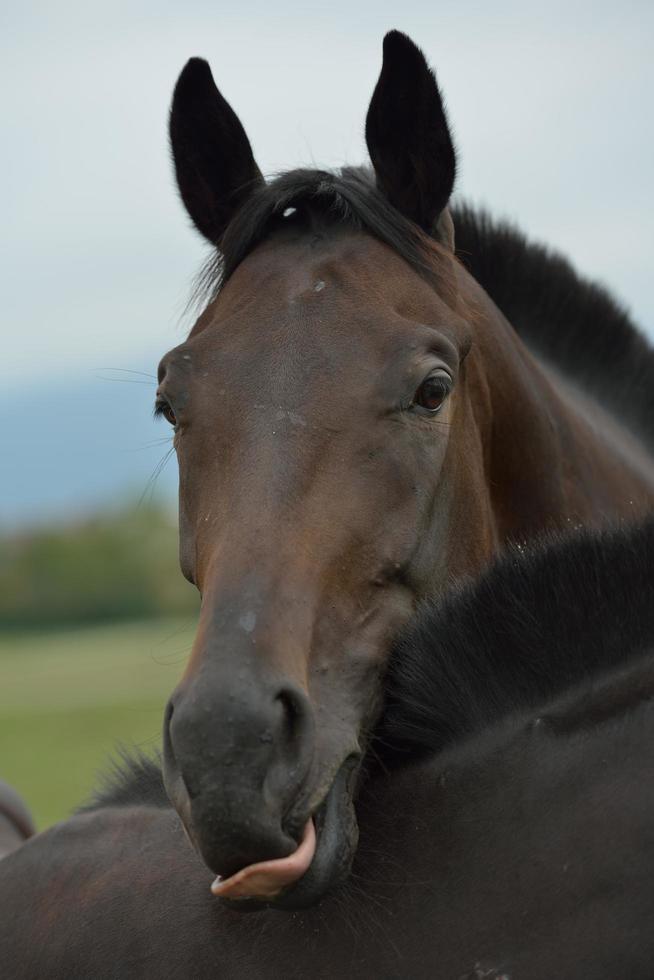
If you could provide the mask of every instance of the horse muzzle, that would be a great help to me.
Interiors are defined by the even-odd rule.
[[[360,755],[352,751],[332,765],[315,765],[315,728],[313,708],[304,692],[289,680],[279,684],[272,675],[264,678],[260,669],[255,677],[243,669],[227,673],[221,685],[201,671],[189,682],[183,682],[170,699],[164,722],[164,779],[169,796],[195,849],[220,880],[213,892],[243,910],[262,907],[262,903],[289,908],[312,904],[347,874],[356,847],[357,831],[353,807],[353,783]]]
[[[313,755],[314,741],[313,712],[307,698],[297,685],[243,669],[226,671],[224,677],[205,669],[175,691],[168,704],[164,724],[164,777],[166,786],[191,838],[208,866],[223,877],[258,861],[284,857],[294,851],[304,828],[287,819],[306,779]]]

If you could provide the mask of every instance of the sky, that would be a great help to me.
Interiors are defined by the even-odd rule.
[[[445,95],[459,154],[458,194],[516,222],[532,236],[563,250],[583,273],[603,280],[625,302],[644,329],[654,336],[654,291],[651,287],[654,237],[654,123],[651,107],[654,90],[654,4],[647,2],[457,2],[332,2],[313,9],[304,2],[193,2],[29,2],[5,5],[0,17],[2,231],[0,235],[1,344],[3,369],[0,410],[10,422],[20,475],[0,489],[0,520],[49,511],[59,476],[57,453],[52,453],[40,501],[38,468],[27,475],[21,467],[25,451],[66,440],[68,454],[75,453],[76,439],[92,440],[88,413],[114,413],[122,452],[136,449],[135,439],[162,437],[148,419],[131,428],[126,406],[148,414],[153,392],[146,383],[137,394],[118,382],[125,370],[154,371],[160,355],[183,338],[191,324],[184,312],[192,278],[207,251],[201,239],[191,228],[175,192],[167,143],[167,110],[176,77],[190,55],[209,59],[217,83],[244,123],[264,174],[304,164],[335,166],[366,161],[363,132],[366,109],[380,68],[382,35],[392,27],[405,31],[424,49]],[[82,476],[55,505],[61,511],[92,498]],[[130,480],[108,455],[107,489]],[[63,392],[71,405],[64,428],[58,423],[57,402]]]

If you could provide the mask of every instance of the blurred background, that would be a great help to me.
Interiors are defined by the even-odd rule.
[[[119,741],[156,750],[164,701],[176,684],[192,640],[198,599],[177,568],[175,502],[176,466],[166,425],[151,420],[158,357],[182,340],[192,323],[185,304],[206,248],[191,230],[174,191],[166,137],[167,108],[176,76],[189,56],[209,59],[218,85],[240,115],[264,173],[304,164],[335,165],[364,162],[363,120],[381,63],[381,40],[386,30],[399,27],[423,47],[444,90],[460,156],[459,194],[517,221],[529,234],[565,251],[583,273],[604,281],[624,301],[647,333],[654,327],[652,278],[654,141],[652,118],[654,14],[652,2],[537,3],[500,0],[490,5],[470,0],[332,3],[311,9],[304,3],[139,2],[29,2],[5,6],[0,16],[2,238],[1,242],[3,467],[0,482],[0,775],[14,783],[33,806],[40,828],[62,817],[89,793],[96,774]]]

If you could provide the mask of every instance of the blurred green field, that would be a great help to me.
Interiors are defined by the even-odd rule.
[[[0,776],[14,785],[29,803],[40,830],[63,817],[88,796],[100,771],[119,744],[137,745],[146,752],[159,748],[163,707],[182,672],[193,638],[195,619],[191,616],[181,619],[116,624],[37,633],[18,633],[0,636]]]

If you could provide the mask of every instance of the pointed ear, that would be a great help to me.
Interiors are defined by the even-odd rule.
[[[419,48],[406,35],[393,30],[385,36],[383,44],[383,65],[369,108],[366,123],[366,141],[379,188],[396,208],[430,234],[440,235],[438,224],[453,189],[456,165],[455,154],[440,93],[435,78]]]
[[[192,58],[185,66],[176,84],[170,114],[169,131],[178,188],[189,215],[200,232],[214,244],[218,244],[230,220],[256,186],[264,181],[255,161],[249,141],[239,119],[216,87],[208,63],[202,59]]]

